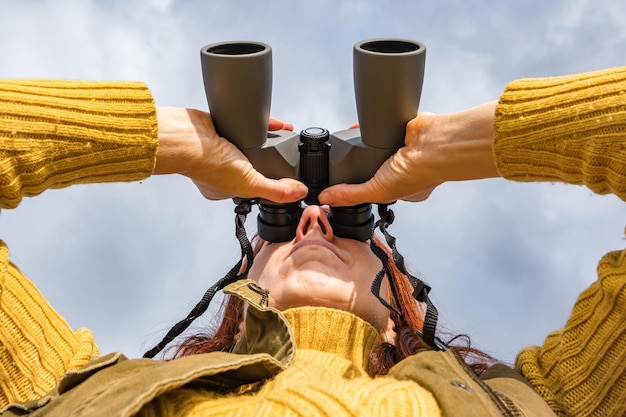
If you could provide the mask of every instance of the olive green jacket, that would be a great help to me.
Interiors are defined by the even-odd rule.
[[[126,359],[120,352],[103,356],[77,371],[67,373],[54,390],[39,400],[10,405],[0,412],[1,416],[92,417],[132,416],[137,413],[143,406],[164,393],[189,384],[199,389],[229,392],[249,389],[287,368],[293,360],[296,348],[290,326],[279,311],[262,305],[264,291],[251,281],[243,280],[227,286],[224,292],[241,297],[250,304],[246,318],[245,333],[231,353],[217,352],[190,356],[170,361],[156,361],[148,359]],[[401,380],[412,380],[433,392],[445,416],[555,416],[552,410],[519,373],[503,365],[494,366],[478,378],[454,349],[446,352],[426,351],[405,359],[392,368],[389,375]]]

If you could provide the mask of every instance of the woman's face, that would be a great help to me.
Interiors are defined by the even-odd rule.
[[[369,322],[380,331],[387,330],[392,324],[388,311],[371,292],[371,285],[382,264],[369,247],[369,243],[335,236],[327,217],[329,210],[318,206],[309,206],[303,211],[294,240],[283,243],[265,243],[256,256],[247,276],[269,291],[269,305],[280,310],[301,306],[324,306],[351,312]],[[388,300],[387,285],[381,287],[381,296]]]

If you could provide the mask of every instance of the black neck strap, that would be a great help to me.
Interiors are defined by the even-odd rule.
[[[387,228],[393,223],[395,216],[392,210],[388,209],[386,205],[380,204],[378,208],[380,219],[374,224],[374,229],[379,228],[392,252],[394,262],[398,268],[408,279],[413,289],[413,296],[417,301],[425,303],[426,309],[423,328],[422,330],[414,329],[416,334],[426,346],[432,349],[446,351],[447,347],[436,335],[436,330],[438,318],[438,311],[434,305],[428,297],[431,287],[407,271],[403,257],[397,250],[395,237],[389,234]],[[382,282],[389,267],[389,258],[385,252],[371,238],[370,245],[371,249],[379,258],[383,264],[383,268],[379,271],[372,284],[371,290],[381,303],[396,314],[401,315],[401,312],[390,304],[380,296],[380,290]],[[397,298],[396,289],[391,282],[392,294]]]
[[[246,217],[250,213],[253,202],[248,200],[244,200],[237,205],[235,209],[235,233],[241,248],[241,258],[237,264],[223,277],[207,290],[201,299],[191,311],[186,318],[175,324],[158,344],[143,355],[144,358],[152,358],[160,352],[172,341],[187,329],[195,319],[201,316],[207,309],[216,293],[231,283],[246,277],[253,262],[253,252],[251,244],[247,236],[245,228]],[[246,259],[246,267],[244,271],[238,274],[243,264],[243,259]]]

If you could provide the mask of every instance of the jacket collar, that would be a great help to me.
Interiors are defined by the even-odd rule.
[[[309,350],[325,352],[345,359],[352,363],[355,367],[362,370],[366,368],[369,354],[373,348],[381,343],[380,335],[372,325],[351,313],[335,309],[322,307],[301,307],[289,309],[283,312],[267,306],[268,292],[251,280],[246,279],[237,281],[225,287],[224,292],[238,297],[249,304],[245,321],[245,328],[242,336],[231,352],[243,354],[268,353],[278,360],[286,367],[293,361],[297,347],[298,351]]]
[[[279,361],[285,368],[291,364],[295,355],[295,347],[294,336],[288,322],[279,310],[267,306],[268,291],[257,285],[253,280],[243,279],[230,284],[223,289],[224,293],[237,296],[249,304],[245,320],[245,329],[242,336],[233,348],[232,353],[246,354],[265,353],[269,354]]]

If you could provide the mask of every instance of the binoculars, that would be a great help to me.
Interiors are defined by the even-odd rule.
[[[403,39],[372,39],[359,42],[353,47],[353,76],[359,127],[331,133],[323,127],[309,127],[298,133],[285,130],[267,132],[270,113],[272,82],[272,49],[265,43],[243,41],[214,43],[201,48],[202,75],[209,108],[217,133],[231,142],[246,155],[255,169],[267,177],[277,179],[287,177],[301,180],[309,189],[305,204],[319,204],[318,195],[326,187],[339,183],[361,183],[370,179],[382,164],[404,144],[406,124],[417,115],[423,82],[426,48],[422,43]],[[294,238],[302,211],[302,202],[283,204],[261,199],[258,202],[257,231],[261,238],[271,242],[284,242]],[[372,237],[374,221],[370,203],[347,207],[330,207],[329,220],[336,236],[365,241]]]

